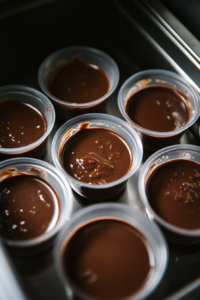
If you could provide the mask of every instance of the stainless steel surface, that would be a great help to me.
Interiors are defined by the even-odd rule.
[[[199,79],[200,69],[200,64],[197,58],[193,56],[183,44],[179,42],[180,37],[178,33],[174,34],[169,29],[169,24],[161,22],[161,17],[158,18],[158,14],[153,14],[154,10],[149,10],[149,5],[144,1],[137,0],[127,1],[122,1],[118,0],[120,1],[115,1],[115,4],[130,24],[134,25],[136,23],[139,30],[145,35],[146,39],[150,41],[153,46],[165,59],[175,71],[184,77],[200,92],[200,83]],[[151,48],[146,48],[148,49],[145,53],[146,57],[144,57],[144,60],[149,59],[151,63],[157,64],[156,60],[158,59],[160,62],[160,57],[154,54],[154,49],[152,53]],[[200,44],[198,41],[198,45]]]
[[[135,17],[131,15],[131,9],[129,12],[117,4],[109,1],[94,1],[90,0],[82,1],[69,1],[59,0],[44,6],[37,7],[31,11],[21,13],[5,18],[1,21],[0,32],[2,40],[6,41],[3,45],[0,58],[1,69],[0,80],[0,85],[13,84],[22,84],[31,86],[39,89],[37,81],[37,73],[39,66],[45,57],[56,50],[64,47],[81,44],[98,48],[106,52],[114,58],[120,68],[120,81],[118,88],[108,101],[107,113],[121,117],[117,104],[117,95],[120,86],[129,76],[142,69],[155,67],[179,71],[179,66],[161,46],[144,30]],[[37,256],[31,257],[17,257],[8,252],[17,272],[17,276],[21,279],[23,289],[26,293],[28,299],[45,300],[66,299],[65,291],[56,275],[52,253],[52,249]],[[148,299],[159,300],[168,297],[200,276],[200,245],[184,247],[169,244],[170,255],[168,268],[164,278],[159,286]],[[111,201],[121,202],[140,210],[145,214],[145,210],[139,198],[137,184],[139,170],[129,180],[125,189]],[[73,212],[93,203],[73,192]],[[48,149],[43,159],[52,163],[50,151],[52,137],[61,124],[57,121],[48,141]],[[187,131],[180,142],[200,145],[191,132]],[[135,5],[134,15],[142,16],[141,10]],[[145,151],[143,161],[150,155]],[[151,29],[157,33],[156,26]],[[147,18],[143,14],[143,21]],[[132,0],[125,3],[131,3],[132,8]]]
[[[179,291],[168,297],[163,300],[198,300],[200,295],[200,278],[198,278],[191,283],[187,285]]]
[[[20,300],[25,300],[26,298],[21,288],[19,283],[16,278],[14,269],[13,268],[11,264],[7,254],[0,240],[0,299],[3,300],[11,300],[15,299]]]
[[[132,58],[136,56],[141,69],[158,68],[171,70],[178,73],[188,80],[193,87],[200,93],[200,55],[199,51],[200,47],[200,43],[170,11],[158,0],[136,0],[126,1],[126,2],[118,0],[119,1],[114,1],[114,4],[132,28],[135,34],[134,36],[137,43],[136,49],[131,48],[132,52]],[[191,128],[192,131],[199,140],[200,138],[200,121],[197,121]],[[143,46],[144,42],[146,46],[144,50]],[[141,37],[138,39],[138,34]],[[193,47],[194,53],[191,48],[191,47]]]
[[[164,4],[159,0],[142,0],[142,2],[164,27],[171,32],[171,33],[188,51],[195,59],[199,64],[200,62],[200,41],[180,22]]]

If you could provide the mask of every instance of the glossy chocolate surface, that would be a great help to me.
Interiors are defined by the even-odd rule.
[[[34,106],[28,103],[18,100],[4,100],[0,102],[0,148],[16,148],[26,146],[33,143],[39,139],[43,136],[47,129],[47,122],[45,117],[43,113],[38,109]]]
[[[0,182],[0,236],[13,240],[26,240],[34,238],[52,230],[55,226],[58,220],[60,212],[60,204],[58,196],[52,187],[45,181],[37,176],[27,175],[17,175],[19,176],[10,177]]]
[[[78,180],[91,184],[105,184],[116,180],[128,173],[132,165],[133,159],[130,148],[126,141],[119,135],[113,131],[105,129],[94,128],[92,129],[86,129],[80,130],[66,142],[66,144],[61,154],[61,161],[67,173]]]
[[[163,219],[173,225],[187,229],[200,229],[200,165],[192,161],[185,160],[176,160],[163,164],[154,171],[148,180],[146,190],[147,196],[150,204],[156,213]]]
[[[84,103],[93,101],[99,99],[107,93],[109,89],[109,80],[105,72],[99,67],[89,62],[82,61],[79,56],[75,56],[70,62],[54,70],[48,79],[47,88],[52,95],[61,100],[72,103]]]
[[[127,102],[126,111],[129,117],[138,125],[146,129],[154,131],[164,132],[173,131],[178,129],[182,127],[188,122],[190,118],[190,114],[187,97],[179,91],[170,88],[159,86],[153,86],[141,89],[131,96]]]
[[[81,292],[95,299],[119,299],[130,296],[142,289],[152,269],[150,262],[148,249],[149,245],[144,236],[135,228],[125,222],[113,219],[97,219],[79,228],[72,236],[63,249],[63,266],[65,274],[72,285]]]

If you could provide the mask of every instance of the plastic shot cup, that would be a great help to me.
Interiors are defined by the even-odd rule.
[[[152,266],[152,270],[142,287],[134,294],[122,299],[129,300],[144,299],[154,291],[161,281],[167,267],[168,261],[168,250],[166,242],[161,232],[156,224],[148,220],[140,211],[136,210],[129,206],[123,204],[109,203],[103,204],[95,204],[83,209],[75,214],[73,216],[70,221],[61,232],[56,241],[54,252],[54,254],[57,272],[64,286],[69,299],[77,299],[86,300],[92,300],[94,298],[86,294],[79,288],[72,283],[69,278],[64,269],[63,258],[65,249],[73,236],[75,232],[89,223],[99,220],[114,220],[123,222],[133,227],[137,230],[144,236],[150,247],[149,258]],[[99,259],[103,259],[101,253],[99,253]],[[123,262],[123,257],[121,259]]]
[[[119,79],[119,71],[117,65],[113,59],[108,55],[102,51],[93,48],[80,46],[71,47],[65,48],[55,52],[46,58],[40,66],[38,76],[39,84],[43,92],[52,100],[55,107],[57,116],[64,121],[66,121],[78,115],[89,113],[100,112],[105,112],[106,99],[113,93],[117,86]],[[62,67],[72,60],[76,56],[80,57],[81,61],[93,64],[99,67],[104,71],[108,78],[109,82],[109,88],[106,94],[98,99],[94,99],[94,101],[82,103],[72,103],[64,101],[61,99],[59,99],[50,93],[47,86],[50,75],[58,68]]]
[[[178,144],[181,137],[185,130],[195,123],[199,116],[200,110],[200,99],[198,93],[194,89],[184,78],[177,74],[169,71],[163,70],[158,70],[148,70],[140,72],[135,74],[125,81],[120,90],[118,96],[118,105],[122,115],[126,120],[138,133],[143,143],[143,147],[147,150],[151,151],[155,151],[167,146]],[[170,88],[185,95],[187,98],[187,107],[189,115],[189,121],[182,127],[172,131],[163,132],[157,131],[153,131],[142,127],[135,123],[128,115],[126,110],[127,104],[130,98],[136,93],[145,88],[154,87],[163,87]]]
[[[116,117],[110,115],[102,114],[86,114],[74,118],[62,125],[56,133],[53,139],[51,149],[51,154],[53,162],[56,167],[65,177],[69,182],[73,190],[82,196],[91,199],[99,201],[100,200],[105,200],[114,196],[118,194],[126,185],[127,180],[136,172],[140,165],[143,155],[143,151],[142,144],[137,134],[133,128],[128,124],[122,120]],[[125,140],[128,144],[132,153],[133,158],[133,162],[127,174],[115,181],[101,185],[97,184],[91,184],[83,182],[73,177],[66,172],[62,163],[62,152],[66,144],[75,133],[79,131],[80,127],[85,123],[89,123],[89,128],[106,129],[115,132]]]
[[[31,175],[36,176],[40,178],[49,184],[53,189],[57,195],[60,211],[57,223],[50,231],[45,232],[41,235],[37,237],[29,239],[23,240],[14,240],[3,237],[1,237],[6,246],[8,246],[13,253],[21,256],[34,255],[44,251],[49,248],[52,244],[56,236],[61,229],[64,225],[69,219],[71,215],[72,209],[72,194],[71,189],[68,183],[59,171],[53,166],[48,163],[41,160],[30,158],[21,158],[21,157],[3,161],[0,165],[0,182],[7,179],[11,177],[23,175]]]
[[[146,188],[148,181],[150,177],[157,168],[169,162],[180,160],[185,160],[200,163],[200,149],[198,146],[190,145],[175,145],[167,147],[156,152],[151,156],[147,160],[144,164],[141,170],[139,177],[138,185],[140,198],[145,206],[148,217],[156,222],[160,226],[166,237],[168,241],[178,244],[194,244],[200,241],[200,229],[191,230],[182,228],[174,225],[168,222],[161,217],[155,212],[148,199]]]
[[[53,128],[55,121],[55,111],[53,106],[50,100],[43,94],[35,89],[24,86],[18,85],[12,85],[8,86],[0,87],[0,102],[5,100],[19,100],[30,104],[34,106],[42,112],[46,119],[47,125],[47,129],[43,136],[39,139],[33,143],[26,146],[14,148],[0,148],[0,161],[5,159],[12,158],[20,156],[39,158],[45,153],[47,145],[47,139],[50,133]]]

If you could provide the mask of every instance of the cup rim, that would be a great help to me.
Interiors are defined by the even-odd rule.
[[[1,237],[2,241],[4,241],[7,245],[20,248],[23,247],[29,247],[36,246],[40,244],[45,242],[55,236],[60,230],[70,217],[72,210],[72,192],[70,186],[68,182],[58,170],[51,164],[41,160],[33,158],[19,157],[21,158],[15,158],[4,160],[0,165],[0,169],[8,167],[15,168],[15,166],[24,165],[30,165],[38,168],[47,173],[52,174],[56,177],[57,181],[62,189],[64,196],[64,200],[67,205],[67,209],[65,208],[66,211],[61,214],[58,221],[55,226],[52,230],[34,238],[23,240],[14,240]]]
[[[143,154],[143,150],[142,143],[137,133],[129,124],[122,120],[114,116],[109,115],[105,114],[93,113],[95,114],[86,114],[75,117],[64,123],[58,130],[54,136],[51,147],[51,156],[54,164],[57,169],[71,182],[75,182],[79,186],[89,188],[94,190],[105,189],[112,187],[121,183],[127,180],[136,172],[140,165],[142,160]],[[116,126],[120,126],[124,130],[128,131],[132,140],[134,140],[137,147],[137,159],[134,165],[134,153],[132,153],[133,157],[133,162],[131,170],[126,174],[122,177],[115,181],[105,184],[101,185],[95,184],[90,185],[90,184],[80,181],[68,174],[62,167],[59,161],[58,155],[55,151],[55,146],[58,140],[62,134],[62,138],[66,132],[73,126],[73,124],[79,123],[76,127],[85,122],[88,122],[96,120],[95,122],[100,122],[111,121]],[[128,142],[124,139],[131,148]],[[110,130],[116,131],[111,128]]]
[[[70,47],[63,48],[61,49],[56,51],[51,54],[44,60],[40,66],[38,73],[38,80],[40,87],[45,94],[54,101],[59,104],[62,105],[66,106],[72,109],[75,108],[79,108],[81,109],[94,106],[102,102],[106,99],[113,93],[117,86],[119,81],[119,71],[118,67],[116,63],[109,55],[102,51],[98,49],[90,47],[84,46],[72,46]],[[55,56],[65,54],[63,53],[74,51],[74,55],[77,55],[76,51],[80,51],[78,50],[83,51],[97,55],[106,61],[109,62],[113,69],[116,77],[112,88],[104,95],[98,99],[89,102],[81,103],[73,103],[62,100],[56,97],[52,94],[49,92],[44,83],[43,79],[43,75],[46,64],[51,60],[53,60]],[[106,73],[107,77],[109,76]]]
[[[127,121],[128,122],[134,126],[134,128],[143,134],[154,137],[163,138],[171,137],[179,134],[186,130],[188,128],[195,123],[199,116],[200,112],[200,96],[199,96],[197,91],[189,84],[185,78],[180,75],[170,71],[158,69],[150,69],[144,71],[138,72],[127,79],[123,84],[120,89],[118,96],[118,106],[120,111],[123,116]],[[172,80],[172,79],[178,81],[182,84],[187,86],[187,87],[193,94],[197,108],[194,113],[193,119],[190,118],[189,122],[188,122],[182,127],[173,131],[162,132],[150,130],[140,126],[132,120],[131,119],[126,112],[123,105],[122,104],[123,97],[123,93],[126,87],[129,83],[134,82],[135,82],[136,84],[137,80],[147,79],[144,77],[148,76],[152,76],[150,75],[163,75]],[[150,86],[157,86],[159,85],[153,84]]]
[[[142,212],[134,208],[121,203],[106,203],[94,204],[90,206],[76,212],[66,226],[62,230],[58,236],[55,243],[54,253],[54,257],[56,269],[59,276],[63,283],[66,285],[66,282],[70,287],[72,286],[66,278],[62,266],[61,262],[62,258],[62,248],[66,241],[70,240],[73,233],[82,225],[86,224],[88,220],[93,221],[103,218],[114,219],[119,221],[124,222],[135,228],[144,235],[151,247],[151,249],[155,257],[155,253],[152,246],[152,241],[144,233],[140,226],[134,225],[128,220],[124,219],[127,212],[133,219],[137,218],[140,219],[140,225],[141,221],[145,224],[147,229],[150,226],[152,230],[160,241],[160,245],[162,252],[162,260],[155,270],[154,276],[145,283],[144,284],[144,289],[140,289],[134,294],[123,299],[126,300],[137,300],[145,298],[153,292],[164,276],[168,263],[169,256],[167,244],[165,239],[161,231],[157,225],[146,217]],[[86,297],[84,299],[92,300],[95,299],[85,294],[78,291],[77,295],[82,295]],[[121,215],[113,218],[113,212],[121,213]],[[89,214],[94,213],[90,219]],[[153,279],[153,286],[150,285]],[[102,216],[98,217],[100,213]],[[79,222],[77,225],[77,220]]]
[[[50,111],[52,115],[52,123],[47,126],[47,130],[42,137],[33,143],[30,144],[22,147],[12,148],[0,148],[0,153],[7,154],[22,154],[27,152],[35,148],[41,144],[49,135],[53,128],[55,121],[55,112],[53,104],[51,102],[44,94],[37,90],[30,87],[25,86],[21,85],[7,85],[0,88],[0,98],[2,93],[25,93],[35,97],[38,101],[38,97],[42,102],[44,102],[50,107]]]
[[[200,155],[200,150],[199,146],[183,144],[177,144],[179,145],[175,145],[163,148],[156,152],[148,158],[142,167],[139,176],[138,183],[138,187],[139,193],[141,200],[145,206],[146,207],[146,211],[150,213],[153,217],[153,219],[165,228],[177,234],[178,234],[190,237],[196,237],[200,236],[200,229],[186,229],[173,225],[162,218],[154,211],[149,202],[145,191],[145,186],[146,176],[150,166],[153,161],[169,153],[170,150],[171,154],[174,151],[181,150],[199,152]],[[181,159],[189,160],[188,157],[182,157]],[[166,160],[162,163],[165,163],[171,160]],[[174,161],[179,159],[173,159],[170,161]]]

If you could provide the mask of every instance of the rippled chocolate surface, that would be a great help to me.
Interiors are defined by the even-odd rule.
[[[125,140],[121,136],[110,130],[104,129],[84,129],[72,136],[66,144],[61,155],[64,168],[71,176],[81,181],[91,184],[105,184],[116,180],[128,173],[132,165],[133,157],[129,146]]]
[[[60,205],[58,197],[52,187],[47,182],[36,176],[26,175],[21,175],[17,176],[11,177],[0,182],[0,236],[13,240],[25,240],[37,237],[46,232],[48,232],[54,228],[58,220],[60,212]]]
[[[164,132],[177,130],[185,125],[189,121],[190,117],[190,113],[188,104],[188,100],[186,96],[180,92],[170,88],[157,86],[154,86],[141,89],[131,96],[127,103],[126,111],[129,116],[135,123],[144,128],[154,131]]]
[[[89,62],[82,61],[79,56],[75,56],[70,62],[60,67],[55,69],[50,76],[47,84],[47,88],[49,92],[57,98],[71,103],[84,103],[93,101],[99,99],[107,93],[109,89],[109,80],[105,72],[99,67]]]
[[[150,262],[148,249],[149,245],[144,236],[135,228],[121,221],[109,219],[91,221],[77,230],[70,239],[63,250],[63,267],[67,277],[71,284],[81,292],[95,299],[123,299],[139,291],[144,285],[152,269]]]
[[[192,161],[184,160],[176,160],[162,165],[155,170],[149,179],[146,187],[148,199],[152,207],[158,215],[166,221],[181,228],[190,229],[200,229],[200,165]]]
[[[38,109],[34,106],[28,103],[18,100],[4,100],[0,102],[0,148],[16,148],[26,146],[33,143],[39,139],[43,136],[47,129],[47,122],[45,117],[43,113]]]

